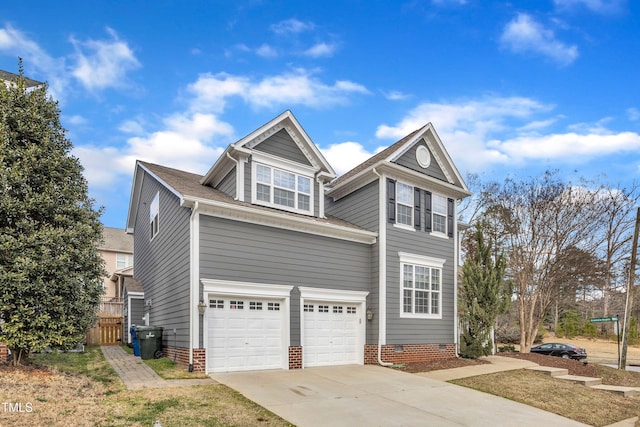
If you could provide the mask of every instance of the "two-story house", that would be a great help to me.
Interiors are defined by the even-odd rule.
[[[195,371],[216,372],[267,369],[290,369],[324,365],[393,363],[455,357],[457,340],[456,275],[458,261],[456,201],[471,194],[431,124],[425,125],[339,178],[290,111],[285,112],[228,147],[204,176],[139,161],[136,165],[126,230],[134,235],[135,275],[144,288],[144,307],[150,324],[164,327],[163,348],[167,356],[176,357]]]

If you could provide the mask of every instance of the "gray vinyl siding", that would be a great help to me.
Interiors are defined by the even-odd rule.
[[[416,144],[394,162],[400,165],[443,181],[447,181],[446,177],[442,170],[435,159],[431,151],[423,140]],[[422,168],[418,163],[416,159],[416,150],[420,145],[427,147],[431,155],[431,161],[428,168]]]
[[[311,164],[305,155],[298,146],[285,129],[282,129],[264,141],[254,147],[254,150],[263,152],[300,163],[305,165],[310,166]]]
[[[336,201],[329,197],[326,198],[325,207],[325,212],[330,215],[334,216],[371,231],[377,232],[379,220],[378,212],[379,200],[378,181],[375,181]],[[366,344],[372,344],[377,343],[378,339],[378,321],[379,305],[378,296],[379,292],[378,275],[378,256],[379,246],[377,241],[371,248],[371,281],[370,292],[367,298],[367,308],[372,310],[375,313],[373,321],[367,321],[366,334]]]
[[[371,245],[363,244],[292,231],[207,216],[202,216],[200,220],[200,277],[213,279],[246,282],[360,291],[370,291],[371,277]],[[295,287],[291,295],[291,311],[290,334],[291,345],[300,345],[299,291]]]
[[[149,175],[145,174],[141,192],[141,198],[134,231],[134,251],[136,259],[135,277],[140,280],[145,291],[145,301],[151,300],[152,305],[149,309],[150,315],[150,325],[164,327],[164,345],[167,345],[168,332],[177,329],[177,347],[189,347],[189,301],[190,273],[189,226],[190,209],[180,207],[178,197],[169,191]],[[150,241],[149,205],[159,190],[159,230],[156,236]]]
[[[223,179],[220,183],[217,189],[232,197],[236,198],[236,167],[234,167]]]
[[[441,344],[454,342],[454,238],[447,238],[435,237],[426,232],[418,230],[414,231],[406,230],[387,224],[387,320],[387,344],[427,343]],[[442,319],[428,319],[400,318],[401,305],[400,272],[400,260],[397,252],[404,252],[419,255],[445,259],[442,274]]]

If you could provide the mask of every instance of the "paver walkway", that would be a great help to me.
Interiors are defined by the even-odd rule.
[[[203,379],[186,379],[166,380],[162,378],[151,368],[143,362],[141,358],[131,355],[126,352],[118,345],[100,347],[105,358],[111,365],[129,390],[137,389],[156,388],[177,387],[199,385],[216,384],[217,382],[211,378]]]

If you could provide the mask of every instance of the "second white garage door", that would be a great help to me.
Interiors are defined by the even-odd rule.
[[[305,367],[321,366],[362,363],[359,349],[361,345],[359,337],[361,317],[361,304],[354,304],[338,302],[305,300],[303,306],[303,363]]]
[[[280,369],[283,365],[283,338],[284,308],[281,300],[222,296],[218,297],[210,295],[207,311],[207,364],[209,372],[220,372],[271,369]]]

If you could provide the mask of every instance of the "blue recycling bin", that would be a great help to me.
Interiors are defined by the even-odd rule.
[[[139,357],[141,356],[140,349],[140,345],[139,340],[137,334],[136,326],[132,325],[129,332],[130,332],[131,336],[134,355],[135,356]]]

